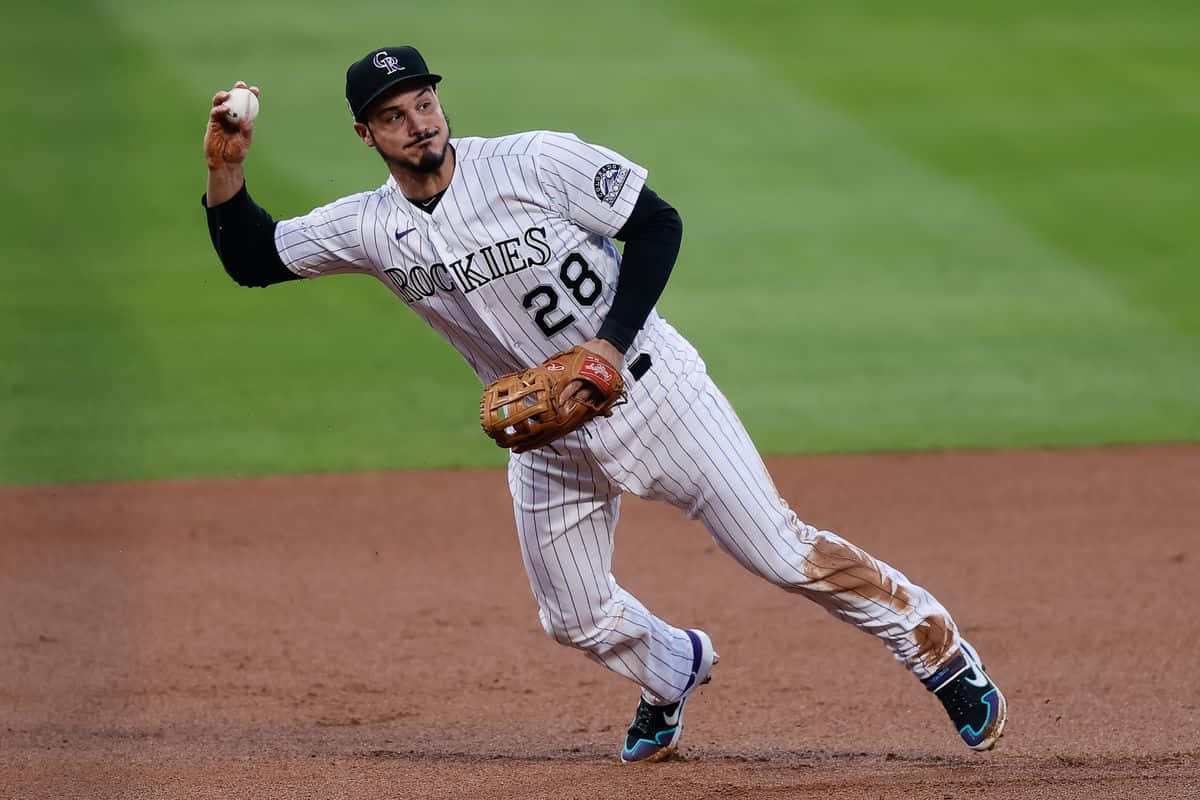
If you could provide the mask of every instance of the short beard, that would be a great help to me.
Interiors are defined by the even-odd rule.
[[[444,163],[449,143],[448,140],[446,145],[440,153],[436,153],[430,150],[423,151],[419,161],[414,165],[406,165],[410,170],[416,173],[434,173],[438,171]]]
[[[415,164],[408,161],[402,161],[393,157],[386,153],[377,145],[376,149],[381,157],[389,167],[393,167],[417,174],[428,174],[437,172],[443,165],[450,146],[449,140],[453,136],[449,117],[445,115],[447,132],[447,141],[441,152],[437,153],[430,150],[423,151],[420,158]]]

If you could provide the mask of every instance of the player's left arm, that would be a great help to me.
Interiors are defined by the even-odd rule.
[[[609,312],[594,338],[581,345],[619,367],[626,353],[664,290],[676,260],[682,239],[682,221],[677,211],[647,186],[643,186],[629,218],[613,237],[625,243],[615,292]],[[565,388],[559,399],[563,402],[581,392],[591,392],[590,388],[577,380]]]
[[[543,132],[538,143],[538,165],[540,181],[552,210],[588,231],[622,240],[625,244],[613,300],[595,338],[582,344],[618,367],[664,289],[676,259],[682,237],[682,223],[677,212],[645,185],[646,169],[611,150],[582,141],[570,134]],[[572,396],[578,387],[573,383],[563,391],[563,399]]]
[[[598,331],[596,338],[607,341],[623,354],[628,350],[664,290],[679,252],[683,230],[682,221],[677,211],[647,186],[643,186],[629,218],[614,237],[625,244],[614,297],[608,314]]]

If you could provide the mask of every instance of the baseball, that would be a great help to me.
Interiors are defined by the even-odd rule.
[[[224,103],[229,109],[226,115],[229,120],[239,123],[244,117],[251,121],[255,119],[259,111],[259,101],[256,95],[248,89],[239,87],[230,90],[230,96]]]

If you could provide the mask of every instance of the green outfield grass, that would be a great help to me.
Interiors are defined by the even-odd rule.
[[[227,280],[209,246],[199,199],[205,177],[200,142],[210,95],[240,78],[262,85],[263,99],[248,175],[255,198],[281,218],[383,181],[382,164],[354,138],[341,94],[345,65],[375,45],[412,42],[446,78],[440,93],[458,134],[486,134],[533,128],[569,129],[648,165],[651,185],[682,211],[685,247],[660,308],[704,352],[713,373],[766,453],[1200,440],[1200,238],[1195,234],[1200,180],[1200,7],[1188,2],[934,2],[916,8],[883,2],[424,3],[207,2],[184,5],[112,0],[106,3],[29,5],[9,13],[0,40],[8,113],[3,136],[4,280],[0,295],[0,482],[39,482],[499,464],[503,456],[477,429],[478,382],[455,353],[380,284],[365,278],[338,278],[248,291]]]

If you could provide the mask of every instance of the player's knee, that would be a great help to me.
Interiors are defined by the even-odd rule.
[[[565,627],[561,622],[557,622],[543,609],[539,609],[538,616],[542,627],[546,634],[561,644],[566,644]]]
[[[808,584],[809,580],[803,569],[804,562],[802,558],[786,558],[779,554],[773,553],[769,556],[755,552],[752,556],[737,559],[747,570],[774,585],[787,591],[799,591]]]
[[[612,632],[612,626],[605,623],[610,617],[601,609],[595,609],[594,615],[586,620],[568,619],[559,615],[551,615],[539,610],[539,619],[545,632],[557,642],[564,645],[582,650],[591,651],[604,648],[607,640]]]
[[[587,649],[587,645],[593,632],[573,621],[569,621],[560,615],[551,615],[539,610],[539,619],[544,631],[559,644],[582,649]]]
[[[605,648],[606,639],[610,631],[598,625],[592,624],[586,624],[570,628],[566,633],[566,639],[565,643],[572,647],[587,651],[593,651]]]
[[[819,591],[829,591],[828,585],[837,586],[852,578],[855,586],[877,573],[873,560],[866,553],[850,545],[835,534],[801,523],[790,529],[794,535],[778,540],[785,545],[751,553],[749,568],[773,584],[788,591],[806,592],[815,588]]]

